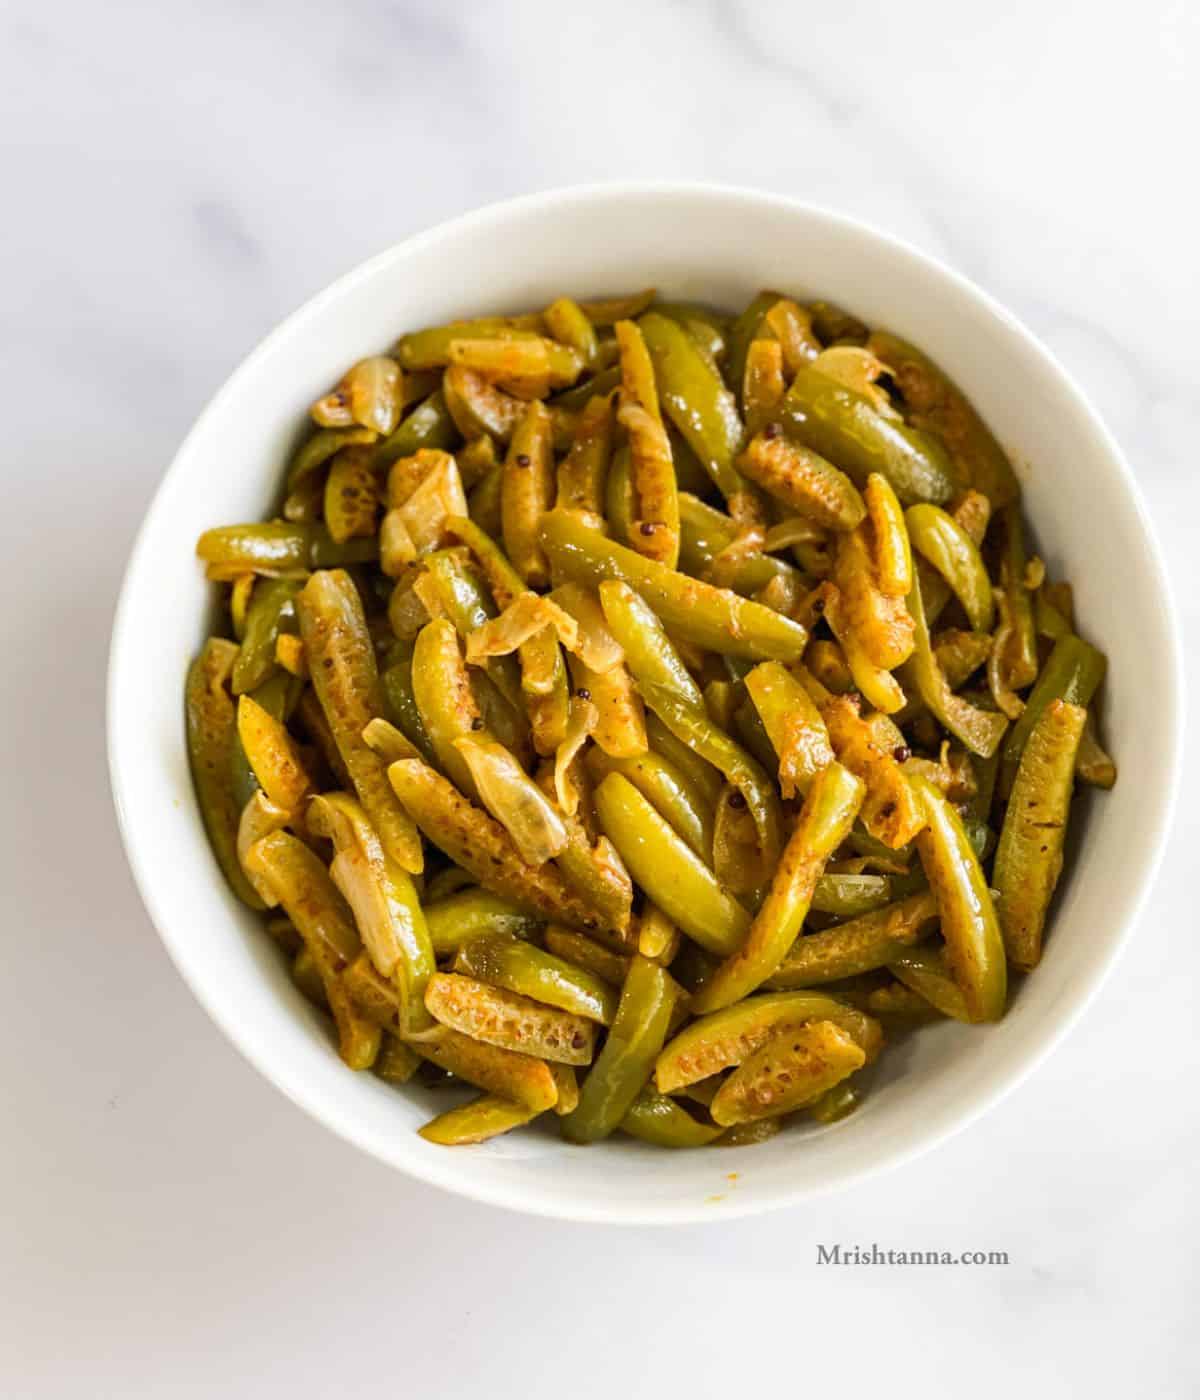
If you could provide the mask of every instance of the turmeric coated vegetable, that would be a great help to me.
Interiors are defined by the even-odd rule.
[[[947,957],[955,980],[963,994],[969,1016],[977,1021],[996,1020],[1003,1014],[1008,990],[1003,942],[992,898],[977,856],[970,843],[958,814],[937,789],[920,777],[912,780],[923,804],[928,825],[917,838],[918,853],[937,902]]]
[[[837,1024],[859,1045],[868,1061],[878,1054],[882,1044],[880,1028],[872,1018],[832,996],[818,992],[791,992],[752,996],[732,1006],[700,1017],[675,1036],[658,1056],[654,1073],[658,1091],[668,1094],[740,1064],[766,1044],[781,1027],[819,1020]]]
[[[794,1028],[783,1027],[758,1051],[745,1061],[722,1085],[710,1108],[714,1121],[723,1126],[776,1116],[813,1103],[865,1063],[864,1052],[846,1032],[830,1021],[812,1021]]]
[[[811,785],[797,824],[780,860],[769,891],[741,947],[719,967],[692,1000],[697,1011],[709,1011],[730,1005],[753,991],[778,969],[807,915],[817,879],[830,855],[848,834],[864,795],[863,783],[835,761],[824,768]]]
[[[433,1031],[421,1036],[413,1045],[422,1057],[459,1078],[501,1099],[518,1104],[534,1113],[541,1112],[556,1105],[558,1091],[552,1073],[544,1060],[483,1041],[440,1024]]]
[[[383,702],[375,655],[359,595],[349,575],[341,570],[318,570],[297,597],[297,608],[313,686],[339,753],[359,797],[377,827],[384,847],[403,869],[415,874],[423,868],[423,856],[416,830],[389,788],[383,763],[369,748],[361,734],[371,719],[382,716]]]
[[[540,537],[553,567],[579,583],[595,586],[607,579],[622,581],[638,591],[667,627],[700,646],[723,653],[757,659],[795,660],[802,654],[806,640],[805,629],[765,607],[648,560],[606,538],[564,512],[554,511],[544,517]]]
[[[923,500],[941,503],[952,497],[957,477],[942,442],[921,430],[883,416],[867,396],[821,373],[813,363],[798,370],[781,407],[782,422],[797,438],[864,486],[869,473],[878,471],[890,482],[901,501],[907,504]]]
[[[572,1064],[588,1064],[592,1056],[594,1031],[591,1023],[574,1014],[549,1008],[523,996],[460,974],[437,973],[429,979],[425,994],[426,1008],[443,1024],[485,1042],[541,1058]]]
[[[419,1134],[429,1142],[445,1146],[459,1146],[482,1142],[523,1125],[536,1116],[536,1111],[491,1095],[482,1095],[473,1101],[442,1113],[418,1129]]]
[[[239,863],[236,846],[240,810],[233,792],[232,773],[233,747],[236,736],[236,710],[226,684],[238,654],[236,644],[213,637],[190,667],[186,687],[186,718],[189,759],[200,810],[217,862],[236,895],[253,908],[262,909],[262,901],[249,883]]]
[[[388,855],[362,807],[346,794],[332,793],[314,798],[309,808],[308,825],[313,832],[332,841],[335,854],[329,870],[334,882],[351,908],[365,948],[376,970],[395,984],[400,998],[398,1025],[405,1033],[424,1030],[430,1023],[423,1004],[426,985],[435,968],[433,948],[417,891],[409,875]]]
[[[618,1008],[603,1048],[584,1079],[577,1108],[561,1120],[565,1136],[573,1142],[593,1142],[613,1132],[621,1123],[640,1091],[645,1087],[665,1039],[670,1019],[680,989],[661,965],[637,954],[633,959],[623,985]]]
[[[617,1000],[610,986],[597,976],[511,934],[491,933],[467,941],[459,950],[454,963],[454,970],[605,1025],[610,1024],[615,1014]]]
[[[815,777],[834,757],[827,728],[819,710],[801,683],[778,662],[763,662],[746,675],[744,683],[777,756],[779,785],[784,798],[806,793]]]
[[[197,805],[221,871],[285,957],[305,1015],[331,1018],[340,1058],[406,1094],[441,1083],[474,1088],[418,1130],[437,1147],[482,1143],[534,1121],[577,1144],[623,1134],[629,1154],[763,1143],[794,1119],[805,1133],[834,1132],[868,1095],[885,1025],[905,1035],[934,1021],[993,1022],[1021,992],[1008,973],[1036,971],[1064,861],[1074,783],[1111,788],[1117,766],[1100,742],[1104,655],[1081,637],[1071,584],[1028,552],[1042,522],[1024,514],[1014,468],[976,408],[925,352],[831,303],[765,288],[738,313],[648,290],[601,299],[541,295],[522,309],[411,328],[321,384],[282,475],[277,517],[204,529],[195,551],[221,607],[185,682],[184,728]],[[981,404],[1007,390],[974,378]]]
[[[850,478],[813,450],[788,438],[775,422],[769,422],[752,440],[738,459],[738,465],[743,473],[790,509],[824,527],[842,530],[852,529],[864,519],[866,510],[861,494]]]
[[[914,548],[936,568],[962,604],[971,627],[977,631],[990,632],[993,622],[993,603],[991,586],[979,551],[965,530],[948,513],[928,503],[911,506],[906,513],[907,528]]]
[[[750,924],[749,915],[740,903],[721,888],[710,868],[620,772],[612,772],[598,786],[595,797],[600,822],[637,884],[643,888],[660,908],[694,940],[715,953],[731,953]]]
[[[703,861],[710,861],[713,843],[713,819],[710,796],[669,760],[654,752],[614,758],[596,747],[588,751],[587,766],[599,782],[612,771],[621,774],[639,791]]]
[[[600,912],[590,909],[569,889],[552,865],[533,867],[524,862],[507,831],[482,810],[473,806],[453,785],[419,760],[399,760],[388,767],[387,776],[398,798],[426,837],[471,874],[486,888],[548,918],[590,930],[604,926]]]
[[[821,931],[799,936],[767,985],[773,988],[786,989],[807,987],[847,978],[885,966],[931,932],[931,926],[938,918],[937,902],[931,892],[924,890],[892,904]]]
[[[1083,708],[1056,698],[1042,711],[1024,747],[1011,793],[996,855],[993,879],[999,898],[1000,923],[1010,962],[1025,972],[1039,961],[1046,913],[1063,865],[1063,852],[1077,756],[1087,714]]]
[[[734,396],[725,387],[718,372],[678,323],[653,311],[641,316],[638,325],[651,358],[664,414],[669,417],[727,499],[744,490],[742,479],[733,462],[743,429]]]

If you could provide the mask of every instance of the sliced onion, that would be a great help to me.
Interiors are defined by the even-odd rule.
[[[558,854],[567,844],[568,834],[562,818],[551,803],[527,775],[511,752],[500,743],[463,736],[454,745],[469,767],[481,801],[494,818],[506,828],[522,858],[530,865],[541,866]]]

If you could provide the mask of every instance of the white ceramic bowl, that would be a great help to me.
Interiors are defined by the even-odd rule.
[[[857,222],[784,199],[745,191],[691,186],[610,186],[553,192],[486,208],[406,241],[345,276],[288,319],[233,373],[184,442],[148,513],[128,567],[111,645],[108,721],[112,783],[128,856],[147,907],[176,965],[210,1015],[256,1067],[295,1102],[350,1142],[419,1178],[481,1200],[549,1216],[619,1222],[678,1222],[755,1212],[801,1200],[912,1157],[962,1127],[1013,1087],[1059,1040],[1092,996],[1132,927],[1159,860],[1177,773],[1182,705],[1179,653],[1161,560],[1130,469],[1095,411],[1047,351],[1003,309],[958,275],[916,251]],[[649,284],[671,295],[737,308],[764,285],[827,298],[918,343],[956,376],[1018,464],[1038,546],[1053,573],[1075,583],[1082,629],[1109,654],[1105,730],[1124,775],[1111,794],[1083,800],[1083,822],[1061,887],[1045,957],[1000,1024],[981,1029],[947,1025],[921,1033],[903,1055],[883,1059],[878,1081],[859,1112],[834,1127],[791,1130],[755,1149],[670,1153],[620,1137],[584,1150],[528,1130],[467,1150],[428,1145],[413,1130],[431,1114],[429,1095],[397,1091],[340,1065],[321,1019],[295,989],[278,952],[228,890],[209,851],[188,778],[181,697],[186,666],[204,637],[213,599],[192,551],[201,528],[260,517],[269,508],[307,406],[362,354],[388,346],[398,333],[458,316],[534,308],[560,294],[607,295]]]

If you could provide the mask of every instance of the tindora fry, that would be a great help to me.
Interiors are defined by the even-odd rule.
[[[855,1111],[861,1105],[861,1096],[857,1088],[845,1079],[828,1090],[817,1099],[808,1105],[809,1114],[817,1122],[828,1125],[839,1121]],[[775,1121],[770,1119],[755,1120],[761,1122]]]
[[[430,978],[425,991],[426,1007],[438,1021],[481,1041],[541,1058],[571,1064],[586,1064],[591,1061],[594,1042],[594,1025],[580,1016],[544,1006],[529,998],[460,974],[436,974]]]
[[[272,802],[288,811],[296,811],[313,785],[298,746],[283,723],[272,716],[248,694],[238,699],[237,721],[238,735],[258,783]]]
[[[1056,698],[1081,707],[1089,706],[1104,676],[1106,661],[1104,655],[1073,633],[1058,641],[1042,669],[1019,718],[1007,735],[1003,749],[1002,772],[1006,784],[1010,785],[1028,740],[1046,707]]]
[[[922,431],[881,414],[869,397],[821,373],[812,363],[799,369],[780,408],[784,423],[801,440],[862,484],[874,470],[886,477],[904,504],[925,500],[941,503],[953,496],[957,476],[942,442]]]
[[[979,709],[952,692],[934,653],[924,609],[922,588],[919,571],[914,576],[913,589],[908,598],[908,611],[915,624],[915,643],[913,655],[905,668],[913,689],[940,723],[973,753],[986,758],[996,751],[1007,727],[1007,720],[1003,715]]]
[[[616,849],[607,837],[593,832],[589,798],[587,823],[579,806],[573,814],[559,809],[566,836],[565,843],[554,858],[556,866],[566,882],[586,904],[602,915],[602,929],[597,930],[597,936],[608,937],[625,947],[630,940],[629,929],[634,890],[632,881]],[[555,795],[554,772],[549,762],[543,762],[538,769],[537,784],[551,802]]]
[[[483,805],[506,829],[524,860],[539,867],[558,855],[567,843],[567,830],[562,816],[526,773],[512,753],[500,743],[471,735],[465,735],[456,740],[455,747],[469,769],[474,787]]]
[[[525,409],[513,433],[503,470],[501,493],[501,514],[505,551],[528,587],[544,587],[549,581],[548,565],[538,539],[540,517],[553,506],[555,488],[550,416],[544,405],[534,402]]]
[[[924,806],[927,825],[917,838],[918,853],[938,904],[941,930],[954,979],[963,993],[969,1016],[974,1020],[997,1020],[1002,1016],[1008,995],[1004,946],[992,898],[978,858],[969,841],[958,814],[937,789],[920,777],[911,779]]]
[[[613,771],[597,787],[595,798],[602,826],[635,881],[674,922],[695,941],[719,955],[733,951],[750,925],[750,917],[741,904],[721,887],[709,867],[626,778]]]
[[[766,1044],[781,1027],[817,1020],[833,1022],[847,1032],[864,1053],[866,1060],[876,1058],[882,1046],[882,1035],[877,1021],[826,993],[804,991],[756,995],[695,1020],[669,1042],[658,1057],[655,1068],[655,1082],[660,1093],[670,1093],[738,1065]]]
[[[374,450],[366,445],[344,449],[333,458],[325,486],[324,515],[334,542],[342,543],[354,536],[370,536],[375,533],[379,504],[378,482],[373,467]]]
[[[418,1131],[425,1140],[442,1146],[459,1146],[483,1142],[527,1123],[537,1116],[537,1111],[486,1093],[471,1102],[446,1111],[423,1125]]]
[[[387,767],[387,777],[398,797],[424,835],[462,867],[472,873],[481,885],[547,918],[589,930],[601,928],[605,920],[569,890],[552,864],[536,867],[525,864],[507,831],[487,814],[474,806],[449,782],[419,760],[400,760]]]
[[[980,553],[970,536],[948,513],[934,505],[924,503],[907,508],[905,518],[913,546],[939,573],[962,604],[971,627],[980,632],[991,632],[994,617],[991,585]]]
[[[649,560],[609,540],[566,513],[555,510],[543,518],[540,537],[553,566],[577,582],[597,586],[607,578],[622,581],[638,591],[667,627],[678,631],[680,636],[710,650],[754,659],[798,660],[808,639],[802,627],[760,605]]]
[[[940,436],[960,467],[961,473],[975,489],[985,494],[997,508],[1016,500],[1020,490],[1011,463],[970,402],[938,366],[917,348],[887,331],[873,330],[866,344],[891,368],[902,398],[910,410],[910,422]]]
[[[426,983],[435,970],[434,953],[417,891],[411,879],[385,851],[363,808],[346,794],[332,793],[315,798],[309,808],[308,820],[311,831],[333,842],[335,853],[329,874],[352,910],[367,953],[376,969],[395,984],[400,998],[398,1025],[403,1032],[423,1031],[430,1023],[423,1004]]]
[[[294,600],[301,581],[294,579],[262,579],[255,584],[246,613],[241,643],[232,673],[232,690],[236,696],[252,691],[268,679],[275,667],[275,655],[277,640],[287,629],[296,630]]]
[[[564,509],[578,511],[589,525],[603,527],[606,483],[613,445],[615,419],[611,395],[596,395],[587,402],[577,420],[570,449],[560,463],[557,478],[557,505]]]
[[[861,813],[862,821],[868,833],[893,850],[907,846],[924,824],[925,818],[920,804],[914,795],[898,760],[906,758],[906,751],[881,734],[881,726],[861,717],[856,706],[849,697],[835,697],[822,707],[821,714],[832,750],[840,762],[865,783],[865,793]]]
[[[394,355],[401,366],[408,370],[423,370],[442,367],[450,363],[450,351],[454,341],[466,338],[507,340],[536,338],[540,329],[541,318],[535,314],[513,317],[485,317],[452,322],[446,325],[422,330],[401,336],[394,348]]]
[[[256,881],[266,885],[297,928],[323,984],[325,996],[337,1025],[340,1056],[351,1069],[368,1069],[379,1052],[382,1032],[353,1006],[341,980],[341,971],[358,953],[359,939],[352,917],[319,858],[293,836],[279,830],[254,844],[247,853],[246,866]]]
[[[865,518],[866,510],[862,495],[849,477],[813,450],[787,437],[775,422],[768,422],[753,438],[737,460],[739,469],[768,493],[792,510],[821,526],[837,530],[851,530]]]
[[[881,591],[888,596],[904,598],[912,588],[913,558],[905,514],[893,489],[885,477],[876,472],[869,475],[864,490],[864,500],[871,523],[874,561]]]
[[[649,291],[589,301],[560,288],[521,311],[405,328],[385,354],[365,352],[307,412],[271,519],[204,529],[195,550],[222,608],[184,686],[188,754],[200,813],[222,873],[263,922],[315,1014],[331,1016],[341,1059],[396,1086],[441,1078],[479,1093],[418,1130],[439,1147],[481,1143],[533,1121],[579,1144],[621,1133],[649,1152],[765,1142],[791,1114],[828,1133],[862,1101],[885,1024],[905,1034],[946,1016],[970,1026],[1005,1014],[1011,969],[1035,970],[1053,906],[1075,781],[1108,789],[1117,772],[1096,731],[1105,656],[1079,636],[1071,584],[1027,553],[1040,521],[1023,513],[1016,473],[977,409],[924,351],[824,301],[803,302],[787,289],[763,291],[738,313]]]
[[[699,688],[657,616],[635,590],[619,580],[609,580],[600,584],[598,591],[605,618],[623,652],[625,661],[634,679],[639,683],[654,683],[670,688],[683,702],[699,707],[703,702]]]
[[[752,440],[775,415],[786,390],[783,368],[783,348],[777,339],[755,338],[748,347],[742,381],[742,399],[746,433]]]
[[[720,585],[743,597],[754,597],[780,577],[786,582],[796,583],[799,571],[784,561],[760,550],[767,548],[770,531],[762,538],[759,550],[737,549],[743,533],[743,525],[722,512],[714,509],[687,492],[680,492],[681,536],[681,564],[684,573],[710,581],[709,575],[725,560],[724,577]],[[805,522],[806,539],[824,537],[817,527]]]
[[[889,970],[903,985],[919,995],[941,1015],[958,1021],[969,1022],[978,1019],[971,1011],[962,988],[950,969],[945,950],[934,947],[908,949],[899,953],[889,965]]]
[[[570,929],[551,924],[545,931],[545,945],[551,952],[595,975],[614,988],[620,988],[628,971],[632,955],[615,952],[594,939]]]
[[[693,1009],[703,1012],[723,1008],[751,993],[778,969],[809,911],[815,883],[829,857],[845,838],[862,803],[864,791],[862,782],[836,761],[823,769],[811,785],[798,821],[781,858],[768,894],[747,934],[744,945],[716,970],[693,998]]]
[[[440,1024],[412,1043],[422,1057],[459,1078],[499,1098],[516,1103],[535,1113],[552,1108],[557,1100],[557,1087],[552,1073],[544,1060],[480,1040]]]
[[[343,570],[322,570],[315,572],[297,598],[297,608],[313,686],[342,759],[362,803],[374,821],[386,849],[403,869],[415,874],[424,867],[421,846],[415,828],[389,789],[382,761],[367,746],[361,735],[369,720],[382,716],[383,704],[376,661],[357,589]]]
[[[745,676],[744,683],[778,758],[778,779],[784,799],[807,792],[816,774],[834,758],[829,733],[820,711],[798,679],[778,662],[762,662]]]
[[[884,592],[875,556],[873,528],[866,521],[838,539],[832,578],[839,595],[840,641],[850,639],[871,664],[889,671],[903,663],[913,651],[914,623],[903,599]]]
[[[252,908],[262,908],[262,902],[247,879],[237,855],[237,838],[240,810],[233,792],[233,748],[236,735],[236,710],[226,685],[237,655],[236,644],[213,637],[190,667],[186,683],[185,704],[189,759],[200,810],[213,852],[234,893]]]
[[[423,908],[430,940],[436,956],[445,957],[454,955],[469,941],[492,934],[530,939],[542,928],[544,920],[513,901],[476,886],[470,887],[425,904]]]
[[[587,765],[599,783],[610,771],[619,773],[638,789],[702,860],[710,862],[713,846],[713,830],[712,795],[697,786],[692,779],[669,760],[654,752],[631,756],[613,757],[597,747],[589,751]]]
[[[1003,532],[1003,550],[1000,563],[999,585],[1007,599],[1011,615],[1011,627],[1003,653],[1005,683],[1013,689],[1021,689],[1032,683],[1038,674],[1037,644],[1032,595],[1026,577],[1027,559],[1024,524],[1019,509],[1010,505],[1001,513],[1000,522]]]
[[[850,918],[882,908],[895,899],[923,885],[925,879],[919,874],[901,877],[872,874],[826,873],[817,880],[811,906],[814,911],[840,918]]]
[[[403,420],[394,432],[377,444],[375,450],[375,470],[383,471],[395,461],[423,449],[442,450],[453,444],[457,435],[455,423],[449,411],[445,396],[440,388],[434,388]]]
[[[433,619],[420,631],[414,645],[412,665],[413,693],[424,731],[428,737],[439,766],[456,786],[472,797],[477,793],[472,768],[456,745],[460,738],[474,735],[481,738],[486,732],[462,657],[456,630],[447,619]]]
[[[811,313],[790,298],[780,298],[764,313],[764,322],[780,343],[787,373],[790,378],[804,365],[817,358],[822,348],[821,343],[813,329]]]
[[[703,713],[681,700],[675,691],[646,680],[641,687],[647,704],[676,737],[719,770],[738,791],[753,818],[764,863],[772,867],[782,844],[782,814],[774,786],[760,764]]]
[[[688,333],[675,321],[651,311],[640,318],[638,324],[651,358],[663,411],[695,453],[727,500],[744,489],[744,481],[733,462],[742,434],[742,424],[734,395],[725,387],[716,368],[708,362]]]
[[[1008,957],[1015,967],[1027,972],[1039,962],[1046,912],[1063,866],[1063,852],[1078,751],[1087,715],[1086,709],[1055,698],[1046,706],[1029,736],[1022,752],[996,854],[993,880],[999,896],[998,911]]]
[[[657,1093],[647,1085],[638,1094],[620,1122],[620,1131],[655,1146],[676,1149],[703,1147],[711,1143],[721,1134],[721,1127],[699,1121],[673,1099]]]
[[[659,963],[635,954],[623,985],[617,1011],[604,1045],[584,1079],[577,1108],[562,1119],[565,1136],[573,1142],[593,1142],[617,1129],[640,1091],[645,1087],[666,1037],[669,1021],[681,989]]]
[[[515,935],[495,932],[470,939],[459,949],[454,961],[453,970],[604,1025],[610,1024],[616,1012],[617,998],[609,984],[589,971],[554,955]]]
[[[715,1122],[725,1127],[763,1117],[773,1117],[812,1104],[865,1063],[864,1052],[848,1034],[831,1021],[813,1021],[799,1026],[780,1028],[764,1046],[744,1062],[724,1083],[709,1108]]]
[[[800,936],[766,985],[774,989],[804,988],[855,976],[887,965],[929,934],[938,917],[936,900],[930,891],[924,890],[897,902],[824,930]]]

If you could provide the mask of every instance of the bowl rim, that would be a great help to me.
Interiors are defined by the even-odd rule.
[[[908,241],[869,222],[811,202],[749,187],[699,181],[597,181],[556,187],[483,205],[401,239],[342,274],[287,316],[243,357],[200,411],[155,488],[135,537],[123,575],[111,632],[106,685],[106,747],[111,788],[121,840],[140,898],[175,968],[206,1012],[236,1049],[271,1084],[323,1127],[385,1164],[427,1184],[476,1201],[551,1219],[636,1225],[659,1225],[733,1219],[787,1207],[837,1191],[920,1157],[969,1126],[1023,1083],[1063,1041],[1092,1003],[1125,950],[1161,868],[1180,786],[1185,701],[1180,624],[1162,549],[1135,476],[1121,448],[1096,407],[1057,358],[1011,311],[968,277]],[[1120,479],[1145,541],[1147,563],[1162,606],[1170,694],[1162,697],[1158,716],[1165,733],[1168,771],[1152,834],[1151,853],[1127,901],[1126,914],[1108,953],[1051,1028],[1032,1045],[1012,1054],[1006,1074],[946,1121],[826,1181],[775,1188],[759,1197],[726,1196],[718,1216],[711,1207],[687,1199],[642,1205],[549,1201],[516,1192],[487,1175],[446,1178],[431,1159],[401,1159],[327,1114],[324,1104],[303,1095],[276,1073],[274,1065],[190,970],[188,934],[162,891],[159,876],[143,864],[136,838],[116,707],[120,674],[136,640],[129,628],[139,567],[165,506],[170,482],[239,386],[281,344],[302,331],[306,323],[392,262],[448,237],[520,216],[536,216],[564,204],[683,197],[794,213],[882,244],[943,281],[999,321],[1082,412]]]

